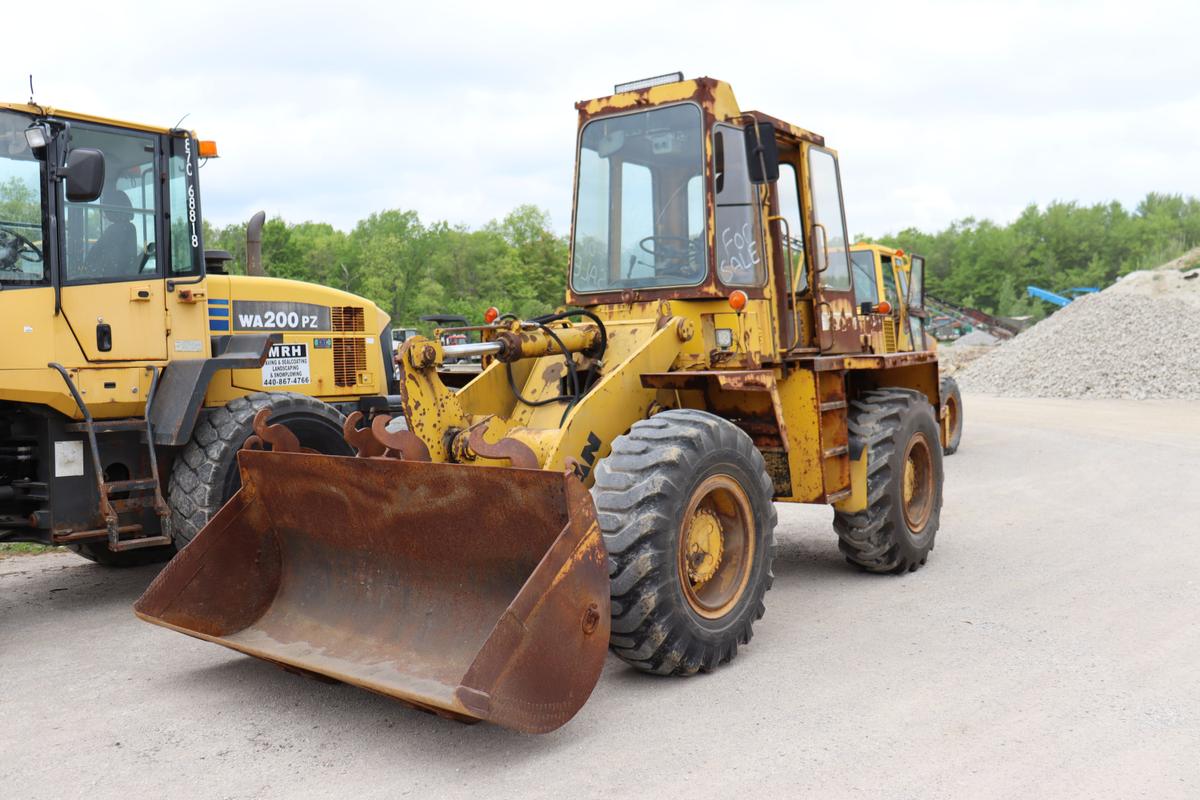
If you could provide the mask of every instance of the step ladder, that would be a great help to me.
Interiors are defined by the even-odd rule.
[[[50,367],[62,377],[83,417],[83,421],[66,425],[67,431],[86,433],[97,484],[100,514],[106,527],[53,536],[55,543],[62,544],[106,538],[110,551],[118,552],[170,544],[173,540],[169,507],[162,496],[151,418],[151,411],[160,375],[160,369],[151,367],[152,375],[143,418],[107,420],[94,420],[69,372],[59,363],[49,363]],[[144,430],[147,443],[151,476],[113,481],[106,480],[100,455],[98,437],[103,434]],[[119,514],[152,507],[160,521],[160,535],[144,535],[142,524],[119,524]]]
[[[817,397],[820,422],[821,462],[825,494],[823,500],[829,505],[850,496],[850,465],[848,431],[848,403],[845,388],[845,370],[840,370],[816,371],[817,385]]]

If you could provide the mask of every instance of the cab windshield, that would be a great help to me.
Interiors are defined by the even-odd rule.
[[[695,105],[685,104],[590,121],[583,130],[579,157],[571,284],[577,292],[600,292],[630,288],[696,285],[705,279],[707,267],[705,224],[703,137],[701,113]]]
[[[42,163],[35,159],[27,143],[24,132],[31,122],[29,118],[12,112],[0,111],[0,286],[39,284],[47,280],[46,262],[43,256],[45,207],[42,189]]]

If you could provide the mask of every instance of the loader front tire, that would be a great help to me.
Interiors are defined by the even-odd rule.
[[[947,441],[943,449],[944,455],[950,455],[956,452],[961,441],[963,426],[963,415],[961,394],[955,378],[947,376],[941,379],[940,390],[940,398],[946,417],[946,423],[948,432]]]
[[[728,421],[699,410],[668,410],[640,422],[614,441],[611,454],[597,465],[592,493],[609,558],[613,618],[610,646],[616,655],[642,671],[683,676],[710,670],[734,658],[740,645],[750,642],[753,622],[764,616],[764,595],[771,585],[776,513],[773,503],[773,487],[762,456],[747,434]]]
[[[865,392],[852,402],[849,420],[851,458],[867,451],[867,508],[853,513],[835,511],[834,525],[841,550],[849,562],[869,572],[897,574],[914,571],[924,565],[934,545],[942,503],[942,449],[933,409],[923,393],[906,389],[891,388]]]
[[[176,549],[182,549],[241,486],[236,453],[253,433],[253,419],[264,408],[272,409],[270,424],[284,424],[297,436],[302,446],[330,455],[353,455],[354,451],[344,440],[342,431],[343,415],[330,405],[310,396],[287,392],[257,392],[231,401],[224,406],[208,410],[198,422],[189,442],[174,461],[169,482],[168,501],[171,508]]]

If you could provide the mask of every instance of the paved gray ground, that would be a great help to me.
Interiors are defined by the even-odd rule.
[[[690,680],[659,679],[637,674],[611,659],[591,701],[568,726],[542,738],[449,723],[353,688],[325,685],[136,620],[128,607],[152,577],[152,570],[110,571],[63,554],[0,560],[0,795],[6,798],[207,797],[729,797],[746,790],[758,796],[873,797],[1200,797],[1200,403],[995,400],[968,396],[965,446],[947,462],[946,503],[938,545],[926,569],[902,578],[860,575],[839,558],[826,509],[781,507],[779,576],[753,642],[728,668]]]

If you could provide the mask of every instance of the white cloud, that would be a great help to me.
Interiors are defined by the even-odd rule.
[[[754,3],[725,0],[658,9],[642,1],[598,4],[424,3],[124,4],[121,13],[97,13],[94,3],[60,3],[52,20],[32,4],[6,10],[6,29],[32,34],[8,37],[4,96],[25,99],[25,73],[33,70],[40,102],[169,125],[188,112],[186,124],[221,144],[222,156],[203,171],[205,213],[217,225],[241,219],[260,207],[294,220],[319,219],[347,228],[372,211],[390,207],[416,208],[424,218],[479,225],[523,202],[547,207],[561,231],[568,226],[577,100],[609,93],[612,83],[676,69],[730,80],[741,102],[824,134],[841,155],[850,230],[878,234],[914,225],[933,229],[965,215],[1008,220],[1029,202],[1119,200],[1131,206],[1148,191],[1200,193],[1200,51],[1193,42],[1200,11],[1194,2],[990,2]]]

